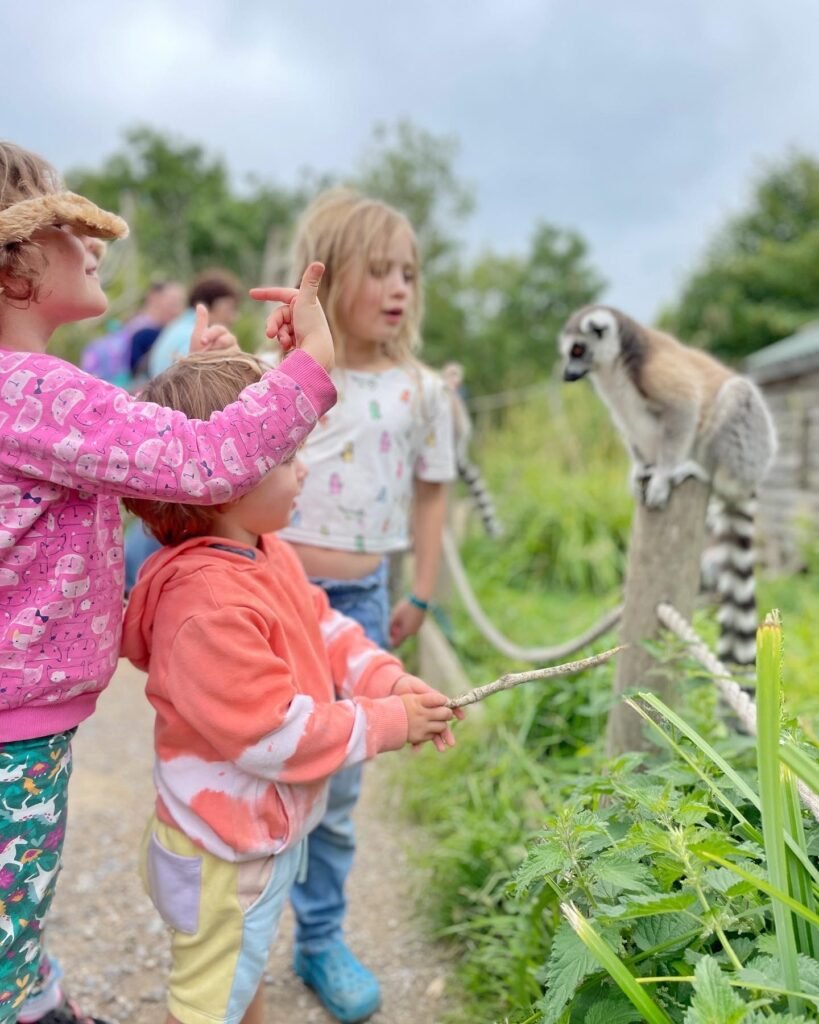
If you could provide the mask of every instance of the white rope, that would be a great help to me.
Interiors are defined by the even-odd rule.
[[[756,726],[757,716],[755,702],[734,680],[728,668],[715,656],[686,619],[671,605],[665,603],[658,605],[657,614],[660,622],[678,637],[685,642],[690,654],[711,673],[723,699],[749,734],[756,735]],[[800,797],[815,818],[819,821],[819,796],[797,778],[797,785]]]
[[[596,624],[579,636],[563,643],[547,647],[524,647],[516,644],[501,634],[483,611],[468,580],[458,549],[451,532],[446,529],[443,538],[443,554],[445,564],[457,591],[473,623],[486,640],[502,654],[515,660],[533,662],[559,660],[568,656],[597,639],[616,625],[622,615],[622,605],[605,614]]]

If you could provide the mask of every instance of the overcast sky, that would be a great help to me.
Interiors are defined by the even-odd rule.
[[[120,146],[122,129],[142,122],[200,143],[223,156],[238,179],[248,171],[282,184],[294,183],[302,167],[344,174],[361,158],[375,123],[407,118],[431,132],[456,134],[461,144],[456,173],[474,188],[477,208],[463,235],[471,253],[486,245],[502,252],[523,251],[537,219],[578,228],[589,241],[593,260],[610,284],[606,299],[641,319],[651,319],[676,293],[716,228],[746,201],[755,176],[794,147],[819,156],[819,1],[803,0],[487,0],[483,2],[359,0],[201,0],[186,2],[76,0],[72,3],[0,0],[0,49],[6,94],[0,102],[0,135],[38,150],[61,169],[94,165]]]

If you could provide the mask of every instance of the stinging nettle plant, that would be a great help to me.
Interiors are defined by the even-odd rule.
[[[688,1024],[792,1024],[819,1018],[819,914],[819,872],[809,850],[817,838],[817,823],[801,806],[796,781],[815,791],[819,775],[816,748],[800,742],[783,718],[781,677],[782,627],[777,613],[770,614],[758,631],[756,785],[701,735],[651,693],[628,701],[671,752],[670,762],[625,757],[614,763],[607,781],[607,799],[601,802],[599,781],[551,819],[515,877],[519,896],[547,889],[559,903],[564,920],[555,932],[550,955],[540,974],[545,992],[526,1024],[585,1024],[640,1021]]]

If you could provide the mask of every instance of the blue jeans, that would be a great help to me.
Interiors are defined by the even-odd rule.
[[[153,553],[161,548],[161,544],[147,531],[141,521],[135,521],[129,527],[125,535],[124,544],[125,579],[125,595],[129,594],[135,584],[138,572],[145,560]]]
[[[291,892],[291,899],[296,918],[296,941],[305,953],[316,954],[342,938],[342,923],[346,912],[345,883],[353,862],[355,847],[355,833],[351,815],[360,793],[363,764],[357,764],[336,773],[330,781],[327,812],[321,822],[310,834],[307,841],[307,870],[305,880],[295,884]],[[389,602],[387,584],[387,559],[374,573],[357,580],[313,579],[324,589],[333,608],[357,621],[371,640],[383,648],[388,647]]]

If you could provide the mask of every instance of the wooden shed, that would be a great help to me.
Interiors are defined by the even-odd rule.
[[[775,463],[762,487],[757,528],[762,557],[767,564],[779,568],[795,567],[800,563],[805,544],[819,537],[819,320],[808,325],[792,336],[758,351],[746,361],[745,370],[761,389],[774,417],[779,437],[779,449]]]

